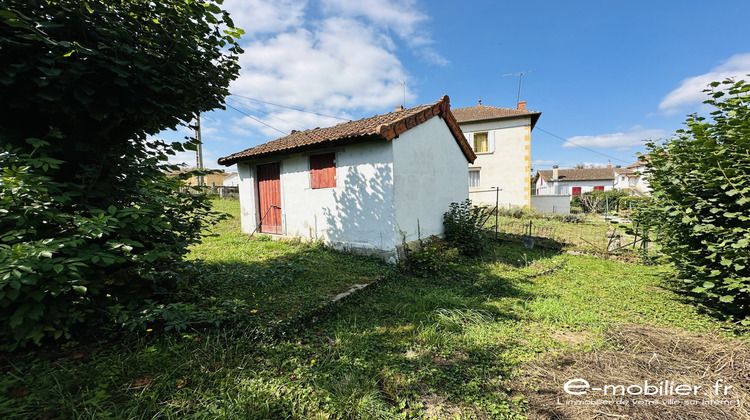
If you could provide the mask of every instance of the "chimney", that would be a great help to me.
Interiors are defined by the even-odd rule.
[[[611,162],[612,161],[608,160],[607,169],[611,169],[612,167]]]
[[[395,106],[395,111],[403,111],[405,109],[403,105],[399,105]]]
[[[552,181],[557,181],[559,178],[559,174],[558,165],[554,165],[552,171]]]
[[[517,104],[517,109],[520,110],[525,111],[526,109],[526,101],[519,101]]]

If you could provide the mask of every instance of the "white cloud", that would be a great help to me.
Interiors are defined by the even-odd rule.
[[[448,65],[449,61],[429,46],[435,43],[423,26],[430,18],[423,12],[416,0],[380,0],[376,1],[368,0],[322,0],[324,12],[349,18],[358,18],[363,19],[386,33],[394,33],[410,47],[416,49],[417,54],[431,64],[443,66]]]
[[[533,168],[552,166],[557,164],[560,162],[553,160],[533,160],[532,159],[531,164]]]
[[[645,129],[637,125],[626,132],[619,132],[615,133],[590,136],[577,136],[567,139],[568,141],[562,145],[567,148],[580,146],[598,148],[613,148],[619,150],[626,150],[634,146],[642,146],[646,140],[660,138],[666,136],[666,131],[659,129]]]
[[[750,74],[750,53],[745,53],[732,56],[727,60],[707,73],[693,77],[684,79],[679,87],[668,94],[663,98],[659,105],[659,110],[668,114],[673,114],[679,112],[681,107],[686,105],[699,104],[709,97],[703,90],[707,89],[709,84],[716,81],[722,81],[728,78],[733,78],[740,79]]]
[[[385,105],[394,105],[402,103],[402,90],[398,85],[399,80],[408,80],[406,72],[398,58],[385,47],[374,30],[362,27],[357,21],[344,18],[328,18],[313,30],[299,29],[289,33],[283,33],[266,40],[257,40],[244,47],[245,53],[240,59],[243,74],[232,86],[231,91],[237,94],[308,109],[327,110],[335,114],[344,109],[360,109],[369,110],[381,108]]]
[[[244,30],[248,37],[265,33],[277,33],[302,25],[304,20],[304,10],[307,4],[306,0],[226,0],[224,6],[229,12],[235,26]]]
[[[225,0],[224,7],[229,11],[236,26],[247,31],[240,41],[245,52],[240,56],[241,76],[231,84],[227,105],[239,109],[241,113],[228,108],[222,117],[223,123],[210,138],[226,142],[239,140],[248,147],[255,144],[277,138],[290,131],[335,125],[342,120],[285,109],[246,99],[253,98],[298,109],[349,119],[390,110],[397,104],[414,105],[415,85],[401,58],[401,54],[412,54],[432,64],[447,65],[448,61],[438,51],[427,28],[429,17],[423,10],[424,0],[392,0],[374,1],[352,0]],[[406,90],[400,84],[401,80],[406,83]]]

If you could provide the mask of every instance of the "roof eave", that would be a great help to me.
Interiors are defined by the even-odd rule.
[[[502,116],[487,118],[478,118],[460,121],[459,124],[498,120],[516,119],[523,118],[527,118],[527,117],[531,119],[531,129],[533,130],[542,113],[543,112],[537,111],[530,111],[529,113],[520,115],[516,115]]]
[[[364,136],[346,137],[328,141],[324,143],[317,143],[298,146],[286,149],[241,156],[230,156],[218,159],[219,164],[225,166],[230,166],[236,163],[264,159],[271,157],[289,155],[297,153],[303,153],[312,150],[324,149],[333,147],[370,141],[384,141],[389,140],[380,135],[373,134]]]

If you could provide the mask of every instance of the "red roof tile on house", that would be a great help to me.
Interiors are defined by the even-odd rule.
[[[452,111],[456,119],[459,123],[499,119],[505,119],[523,117],[531,117],[531,122],[532,130],[541,114],[541,112],[498,107],[478,105],[473,107],[457,108],[453,109]]]
[[[315,148],[373,140],[379,140],[390,141],[409,129],[425,122],[435,116],[442,117],[468,161],[473,163],[476,157],[459,127],[457,122],[450,109],[449,99],[446,94],[439,101],[429,104],[361,119],[354,121],[344,122],[331,127],[311,129],[303,131],[294,131],[289,135],[219,159],[217,163],[227,166],[243,160],[282,154],[294,153]]]
[[[595,181],[602,180],[613,181],[614,179],[615,168],[593,168],[591,169],[562,169],[558,170],[558,178],[560,182],[573,181]],[[542,176],[545,182],[551,181],[553,172],[552,170],[539,170],[538,174]]]

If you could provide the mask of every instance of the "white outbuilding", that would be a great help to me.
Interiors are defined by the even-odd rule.
[[[462,202],[468,198],[468,166],[476,157],[450,110],[449,97],[443,96],[438,102],[407,109],[398,106],[396,111],[359,120],[341,123],[332,127],[293,132],[287,136],[219,159],[219,164],[228,166],[236,163],[238,167],[242,231],[248,233],[258,231],[266,234],[322,241],[347,251],[379,255],[387,260],[396,261],[400,245],[443,232],[442,217],[452,202]]]

